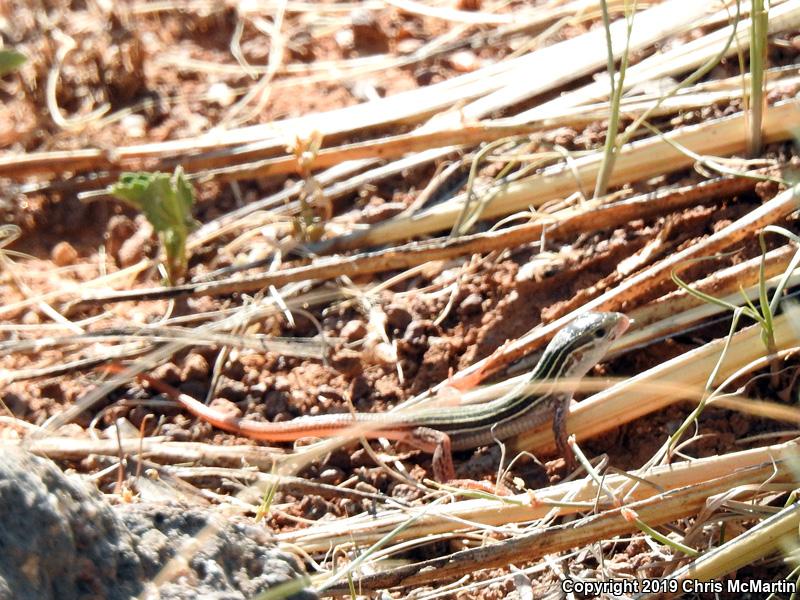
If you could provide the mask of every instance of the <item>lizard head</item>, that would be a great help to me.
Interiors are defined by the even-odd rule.
[[[616,312],[588,312],[579,316],[559,331],[548,344],[541,361],[549,361],[548,377],[581,377],[603,358],[611,346],[629,327],[630,321],[624,314]]]

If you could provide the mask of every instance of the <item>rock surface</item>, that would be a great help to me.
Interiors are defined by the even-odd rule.
[[[53,462],[35,457],[24,451],[6,447],[0,466],[0,600],[126,600],[130,598],[243,600],[301,576],[299,566],[293,558],[276,550],[269,542],[265,530],[231,518],[216,518],[208,512],[177,505],[131,504],[111,507],[94,487],[75,477],[67,477]],[[307,590],[286,597],[302,600],[317,597]],[[168,564],[174,568],[168,572],[163,569]]]

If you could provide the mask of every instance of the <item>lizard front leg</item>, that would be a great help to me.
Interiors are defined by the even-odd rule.
[[[572,472],[577,466],[572,450],[568,443],[568,434],[566,426],[567,417],[572,399],[572,394],[556,397],[554,403],[553,421],[552,425],[557,451],[565,459],[567,472]]]

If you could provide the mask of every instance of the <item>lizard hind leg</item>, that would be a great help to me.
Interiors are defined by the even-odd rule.
[[[448,434],[428,427],[416,427],[408,432],[407,436],[403,441],[415,447],[432,454],[432,463],[435,479],[440,482],[446,482],[455,479],[455,472],[452,459],[450,438]]]
[[[435,479],[442,483],[448,483],[453,486],[504,496],[513,494],[504,484],[495,485],[485,481],[477,481],[470,479],[456,479],[451,450],[451,441],[448,434],[431,428],[423,427],[418,427],[411,430],[403,441],[432,454],[432,462]]]

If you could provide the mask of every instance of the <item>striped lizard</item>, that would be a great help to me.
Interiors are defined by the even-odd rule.
[[[434,476],[440,481],[452,480],[455,476],[451,452],[473,448],[504,440],[552,420],[558,450],[570,465],[575,465],[567,443],[566,418],[572,393],[560,386],[548,388],[548,382],[568,381],[574,384],[602,359],[611,345],[628,328],[629,320],[624,314],[614,312],[594,313],[590,312],[577,317],[554,336],[529,376],[507,393],[490,402],[449,407],[423,407],[395,413],[344,413],[300,417],[286,422],[262,422],[226,415],[154,378],[142,376],[154,388],[179,402],[191,413],[221,429],[254,439],[274,442],[293,441],[307,437],[322,437],[355,432],[358,424],[357,435],[372,438],[384,438],[404,442],[433,455]],[[542,383],[532,393],[528,387],[537,382]]]

